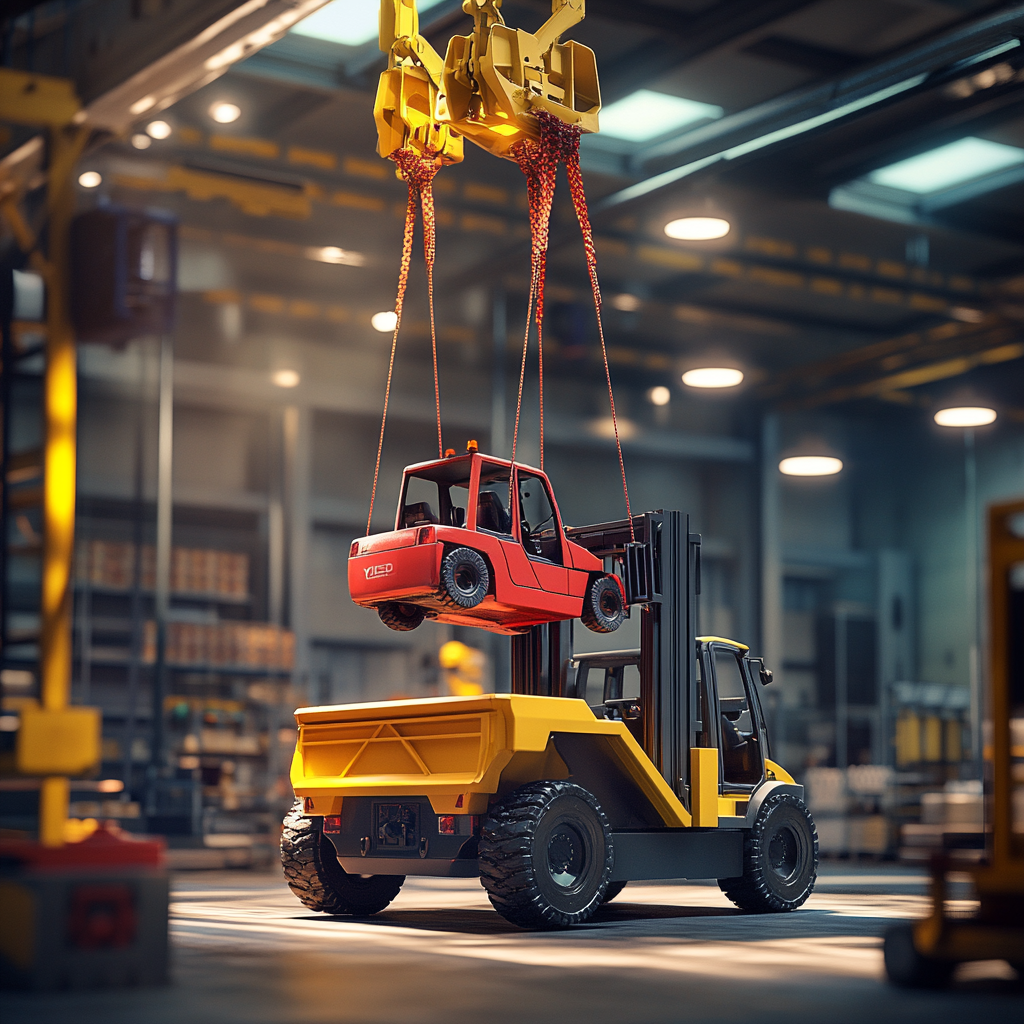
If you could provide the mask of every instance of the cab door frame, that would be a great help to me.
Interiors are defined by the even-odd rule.
[[[714,685],[710,686],[705,681],[705,693],[711,713],[712,722],[704,721],[705,733],[709,740],[713,740],[718,751],[719,775],[719,793],[753,793],[767,778],[767,736],[759,696],[753,688],[754,684],[747,658],[740,650],[728,644],[710,641],[702,643],[702,675]],[[752,783],[726,783],[722,732],[721,727],[721,708],[715,654],[718,650],[735,658],[746,693],[746,699],[761,762],[761,778]]]

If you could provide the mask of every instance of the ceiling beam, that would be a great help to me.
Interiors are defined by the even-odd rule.
[[[813,0],[725,0],[696,15],[688,15],[663,7],[647,4],[623,3],[618,0],[589,0],[586,11],[589,15],[651,28],[659,33],[657,40],[647,42],[610,61],[604,61],[600,66],[602,98],[606,105],[694,58],[767,26],[796,11],[810,5]]]
[[[820,85],[794,91],[689,132],[647,150],[643,155],[647,164],[668,158],[676,165],[633,184],[594,204],[597,214],[621,208],[657,194],[701,172],[763,153],[779,144],[928,89],[935,88],[962,72],[964,62],[1000,44],[1015,43],[1017,36],[1024,32],[1024,4],[1018,3],[929,38],[875,64]]]

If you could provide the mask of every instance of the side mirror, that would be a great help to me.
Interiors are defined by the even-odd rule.
[[[752,666],[756,664],[758,667],[760,681],[763,686],[767,686],[773,681],[774,675],[772,670],[765,667],[764,658],[754,658],[752,657],[747,659]]]

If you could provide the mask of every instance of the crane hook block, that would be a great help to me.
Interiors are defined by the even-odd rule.
[[[559,43],[560,35],[585,17],[585,0],[552,0],[552,15],[534,35],[505,25],[500,13],[501,0],[464,0],[463,10],[474,17],[474,32],[467,36],[455,36],[450,40],[444,65],[442,90],[453,128],[495,155],[513,159],[510,150],[520,140],[540,138],[540,124],[533,115],[541,109],[586,133],[597,132],[600,94],[595,53],[577,42]]]
[[[440,85],[443,66],[440,56],[419,33],[418,18],[414,0],[382,0],[380,9],[379,40],[380,49],[389,54],[389,66],[380,76],[374,107],[374,117],[378,133],[378,154],[386,158],[399,149],[410,148],[448,164],[461,162],[463,158],[463,139],[452,130],[440,93]]]
[[[559,42],[561,34],[585,18],[585,0],[552,0],[552,16],[533,34],[506,26],[500,12],[501,0],[464,0],[463,10],[475,20],[472,34],[451,37],[444,61],[420,33],[415,0],[382,0],[380,11],[380,49],[389,53],[389,68],[381,74],[374,111],[378,130],[378,153],[386,158],[398,148],[410,147],[448,163],[462,161],[462,135],[497,156],[513,159],[512,146],[525,139],[537,140],[541,125],[534,115],[542,110],[586,133],[597,132],[600,95],[595,52],[575,41]]]

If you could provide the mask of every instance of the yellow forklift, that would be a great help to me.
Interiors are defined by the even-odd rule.
[[[302,708],[295,713],[300,731],[290,776],[297,800],[284,823],[281,848],[285,876],[304,906],[331,914],[370,915],[389,905],[409,875],[479,877],[495,909],[510,922],[529,928],[558,928],[585,922],[632,879],[715,879],[735,905],[752,912],[789,912],[804,904],[816,883],[818,837],[799,784],[772,759],[758,688],[771,682],[771,672],[741,642],[695,634],[700,583],[700,537],[680,511],[644,513],[629,520],[565,530],[568,537],[600,558],[622,578],[630,610],[640,616],[640,649],[587,654],[572,650],[572,621],[552,622],[511,638],[511,693]],[[626,694],[624,682],[631,665],[639,672],[639,692]]]
[[[965,863],[952,852],[936,855],[931,864],[932,911],[925,919],[892,927],[884,938],[884,962],[891,983],[908,988],[940,988],[949,982],[958,963],[985,960],[1005,960],[1024,978],[1024,709],[1024,500],[990,507],[988,516],[990,649],[990,701],[988,707],[992,733],[984,748],[987,829],[985,855],[981,863]],[[948,879],[951,873],[969,873],[979,905],[970,916],[948,906]]]

